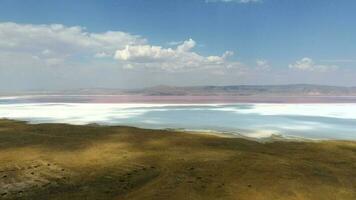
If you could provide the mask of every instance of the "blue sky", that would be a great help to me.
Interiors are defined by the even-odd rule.
[[[27,74],[24,63],[0,62],[0,70],[9,77],[17,71],[13,68],[21,68],[26,83],[33,83],[33,87],[13,83],[13,88],[26,89],[46,88],[33,80],[39,78],[46,82],[49,76],[51,88],[95,87],[86,81],[87,76],[98,78],[98,85],[105,87],[130,87],[124,79],[120,81],[109,81],[96,77],[115,74],[129,76],[134,80],[142,80],[131,86],[136,87],[164,84],[182,85],[183,77],[200,74],[205,78],[183,82],[188,85],[224,84],[274,84],[297,83],[313,83],[339,85],[356,85],[351,75],[356,67],[356,1],[350,0],[259,0],[255,1],[225,0],[206,1],[202,0],[150,0],[81,0],[73,1],[29,0],[25,1],[11,0],[1,0],[0,5],[0,23],[12,23],[21,27],[6,26],[2,29],[17,31],[25,25],[33,26],[59,24],[69,29],[74,26],[83,28],[79,34],[104,33],[111,31],[119,31],[132,36],[137,36],[146,41],[117,44],[117,49],[105,52],[104,47],[96,52],[73,51],[71,55],[61,55],[63,70],[37,66],[35,72],[31,69]],[[68,44],[54,41],[53,45],[45,44],[41,52],[57,52],[66,48]],[[187,50],[192,54],[164,51],[170,48],[174,50],[185,41],[191,39],[195,43]],[[8,34],[6,39],[17,41],[16,45],[20,48],[28,38],[8,38],[18,34]],[[68,67],[84,77],[79,81],[66,74]],[[0,46],[0,53],[10,58],[10,50]],[[201,57],[194,59],[194,67],[188,66],[194,53]],[[30,49],[27,53],[34,57],[40,57],[34,52],[40,50]],[[104,57],[99,60],[91,57],[90,53]],[[209,56],[218,56],[220,60],[215,59],[213,65]],[[93,65],[90,73],[83,65]],[[116,56],[118,52],[132,57]],[[177,57],[179,53],[179,59],[170,62],[166,61]],[[160,47],[159,53],[154,50],[153,46]],[[157,54],[167,57],[157,60]],[[97,70],[95,65],[107,66]],[[227,56],[223,56],[224,52],[234,52]],[[136,54],[145,50],[145,56]],[[134,48],[124,49],[128,44]],[[229,71],[218,69],[230,67]],[[182,66],[169,68],[169,65]],[[155,59],[146,57],[154,55]],[[25,57],[22,50],[21,55]]]

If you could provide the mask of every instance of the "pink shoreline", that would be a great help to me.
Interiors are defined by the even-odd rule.
[[[41,95],[37,96],[33,96],[25,97],[26,100],[37,102],[67,102],[90,103],[156,103],[189,104],[194,103],[198,104],[219,103],[356,103],[356,96],[307,96],[303,97],[283,96],[265,96],[261,97],[257,96],[154,96],[132,95]]]

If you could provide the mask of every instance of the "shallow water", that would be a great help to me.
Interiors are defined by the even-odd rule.
[[[53,103],[44,101],[35,101],[22,98],[4,98],[0,100],[0,118],[4,118],[26,120],[32,123],[61,123],[80,124],[95,123],[111,125],[123,125],[136,126],[144,128],[178,128],[194,130],[208,130],[230,132],[256,138],[267,137],[273,134],[318,139],[335,139],[356,140],[356,103],[300,104],[294,104],[274,103],[270,104],[258,103],[216,104],[170,104],[128,103],[84,103],[76,100],[72,103],[64,102]]]

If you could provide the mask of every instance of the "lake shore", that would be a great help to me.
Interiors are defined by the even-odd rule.
[[[232,133],[238,135],[242,135],[251,138],[266,138],[272,136],[282,136],[282,138],[302,139],[306,138],[311,139],[317,139],[356,140],[356,136],[354,131],[356,128],[356,104],[265,104],[167,104],[105,103],[48,103],[44,102],[20,103],[13,100],[6,102],[0,103],[0,118],[19,120],[25,120],[31,123],[63,123],[77,125],[83,125],[93,123],[97,123],[103,125],[121,125],[152,129],[160,129],[169,128],[174,129],[195,130],[214,131],[219,133]]]
[[[171,130],[154,130],[120,126],[114,126],[51,124],[28,124],[24,122],[8,120],[0,120],[0,194],[2,199],[165,199],[305,199],[355,199],[356,171],[356,142],[348,141],[322,141],[318,142],[292,141],[274,141],[263,143],[239,138],[221,137],[205,134],[195,134]]]

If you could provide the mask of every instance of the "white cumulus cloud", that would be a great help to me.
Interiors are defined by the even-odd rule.
[[[334,65],[326,65],[316,64],[311,58],[305,57],[301,59],[296,61],[295,63],[289,65],[290,70],[291,69],[303,71],[319,71],[323,72],[328,71],[332,71],[338,69],[338,66]]]
[[[233,55],[233,52],[227,50],[222,56],[203,56],[191,50],[196,46],[196,42],[192,39],[189,39],[174,48],[163,48],[162,46],[140,45],[128,45],[124,48],[116,51],[114,58],[124,63],[129,66],[128,68],[142,67],[149,68],[158,68],[170,71],[185,69],[210,68],[209,67],[215,68],[235,66],[238,63],[230,62],[227,60],[229,56]]]
[[[266,60],[256,60],[256,64],[258,69],[265,70],[269,70],[270,68],[269,62]]]

